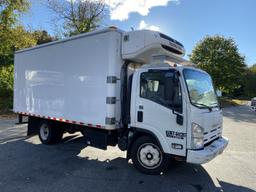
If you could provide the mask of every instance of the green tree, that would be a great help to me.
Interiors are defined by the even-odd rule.
[[[249,70],[255,73],[256,73],[256,64],[252,65],[250,68],[249,66]]]
[[[256,95],[256,64],[250,67],[246,70],[246,74],[244,80],[244,94],[247,96],[251,97],[255,97]]]
[[[17,23],[17,21],[19,14],[24,12],[28,10],[30,5],[28,0],[0,0],[0,30],[11,28],[13,25]]]
[[[0,67],[0,97],[9,97],[13,95],[13,82],[14,78],[13,73],[14,73],[14,69],[13,65],[7,65],[9,66],[4,66]]]
[[[15,50],[28,47],[35,45],[35,41],[32,35],[27,32],[22,26],[18,26],[17,24],[19,15],[29,9],[29,4],[28,0],[0,0],[0,55],[0,66],[13,63],[13,55]]]
[[[93,1],[89,0],[71,0],[67,1],[59,0],[49,0],[49,8],[54,11],[57,15],[58,19],[61,20],[61,26],[63,26],[65,36],[70,36],[82,33],[88,32],[97,28],[98,28],[100,23],[104,16],[105,6],[106,8],[104,0]]]
[[[38,45],[50,42],[57,40],[57,38],[53,37],[50,35],[49,35],[47,31],[43,30],[42,31],[40,30],[35,30],[37,31],[32,32],[32,34],[36,41],[37,46]]]
[[[12,99],[13,93],[14,71],[14,66],[12,65],[8,65],[6,66],[0,66],[0,113],[5,112],[3,113],[9,112],[10,109],[12,109]]]
[[[207,36],[196,45],[192,51],[192,53],[190,56],[190,60],[194,63],[198,64],[198,67],[208,72],[212,76],[215,86],[222,91],[229,94],[233,92],[234,89],[240,88],[243,81],[242,77],[244,76],[245,69],[246,65],[245,64],[244,57],[239,53],[238,48],[235,42],[232,38],[225,38],[221,36]]]

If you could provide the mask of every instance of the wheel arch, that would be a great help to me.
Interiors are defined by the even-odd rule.
[[[129,138],[128,139],[127,155],[127,159],[130,159],[131,155],[131,149],[134,142],[139,138],[143,136],[149,136],[156,140],[157,143],[162,151],[165,153],[164,147],[165,147],[167,146],[163,146],[156,134],[151,131],[141,128],[138,128],[134,127],[130,129],[132,130],[130,131],[134,134]]]

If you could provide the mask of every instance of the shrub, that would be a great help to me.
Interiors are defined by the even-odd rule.
[[[13,95],[13,90],[14,74],[14,67],[11,63],[11,65],[5,65],[0,67],[0,96],[3,97],[12,97]]]

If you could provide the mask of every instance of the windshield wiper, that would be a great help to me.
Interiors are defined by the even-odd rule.
[[[208,111],[212,111],[212,108],[211,107],[206,105],[202,103],[192,103],[195,105],[199,105],[207,108],[208,109],[210,110]]]
[[[210,104],[213,105],[210,107],[219,107],[219,103],[215,102]]]

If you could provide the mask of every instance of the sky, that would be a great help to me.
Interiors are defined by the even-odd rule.
[[[104,20],[102,23],[102,27],[114,25],[123,30],[128,31],[132,29],[148,29],[160,31],[168,35],[181,42],[184,46],[186,50],[186,59],[196,44],[207,35],[222,35],[228,38],[233,38],[237,44],[240,52],[246,58],[246,62],[249,66],[256,63],[256,0],[106,0],[108,7],[108,11]],[[40,29],[46,29],[50,34],[55,35],[58,33],[54,20],[54,14],[46,5],[48,0],[30,0],[32,4],[31,10],[22,17],[22,21],[25,26],[33,30]]]

